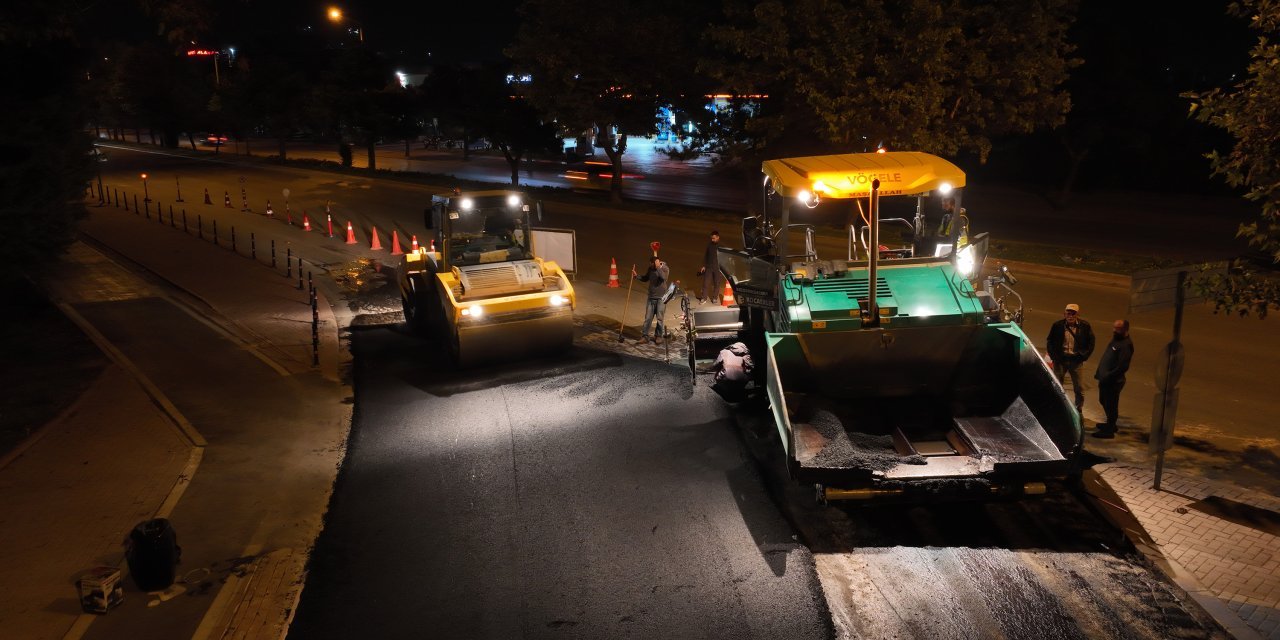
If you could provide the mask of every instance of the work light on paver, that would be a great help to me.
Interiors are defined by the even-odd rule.
[[[507,199],[507,204],[512,207],[520,206],[521,200],[519,196],[515,195],[509,195]]]

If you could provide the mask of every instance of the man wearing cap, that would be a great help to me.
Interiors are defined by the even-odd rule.
[[[1082,365],[1092,354],[1095,342],[1093,333],[1089,323],[1079,316],[1079,306],[1073,303],[1065,305],[1064,318],[1052,324],[1047,340],[1047,351],[1053,364],[1054,373],[1060,384],[1064,384],[1064,377],[1069,374],[1073,386],[1075,406],[1079,413],[1083,413],[1084,396],[1081,384],[1080,370]]]

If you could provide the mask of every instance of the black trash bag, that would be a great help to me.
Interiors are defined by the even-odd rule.
[[[175,580],[176,565],[180,560],[181,548],[176,541],[176,533],[168,519],[157,518],[138,523],[130,533],[127,544],[126,557],[130,573],[138,588],[144,591],[157,591],[167,589]]]

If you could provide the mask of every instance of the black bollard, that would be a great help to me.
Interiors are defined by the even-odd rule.
[[[213,239],[215,246],[219,245],[219,240],[217,226],[217,222],[215,218],[212,222]]]
[[[176,228],[176,225],[174,217],[174,212],[171,204],[169,207],[169,217],[171,228]]]
[[[134,194],[133,199],[133,210],[136,215],[138,212],[139,214],[140,210],[136,196],[136,194]]]
[[[118,190],[113,187],[113,206],[118,208],[120,205]]]
[[[291,247],[287,249],[286,266],[287,264],[286,278],[292,279],[292,252]]]
[[[231,230],[231,249],[235,252],[237,251],[237,247],[236,234],[234,225],[232,225]]]
[[[150,218],[150,200],[144,198],[145,213],[145,217],[148,221]],[[136,207],[136,201],[135,204]]]
[[[183,225],[184,234],[189,233],[188,228],[187,215],[184,208],[182,211],[182,216],[184,224]]]
[[[318,313],[318,298],[317,291],[313,285],[310,290],[310,302],[312,310],[312,336],[313,358],[313,366],[319,366],[318,350],[319,346],[318,327],[319,322]],[[308,281],[311,282],[311,273],[309,270],[308,275]]]
[[[303,282],[302,261],[301,257],[299,255],[298,264],[298,290],[303,290]]]
[[[204,239],[203,231],[202,218],[202,214],[197,214],[198,228],[198,238],[202,240]]]
[[[271,253],[272,267],[275,268],[277,267],[276,251],[274,238],[270,241]]]
[[[251,231],[251,258],[256,259],[256,240],[255,233]]]
[[[127,193],[126,192],[124,199],[123,197],[125,211],[130,211],[129,206],[129,202]]]

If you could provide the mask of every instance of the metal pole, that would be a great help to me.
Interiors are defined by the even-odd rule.
[[[198,224],[198,238],[202,240],[204,239],[203,231],[202,218],[202,214],[197,214]]]
[[[1177,354],[1180,343],[1180,336],[1185,298],[1185,289],[1186,271],[1179,271],[1177,278],[1177,287],[1175,291],[1175,309],[1173,338],[1169,346],[1166,364],[1166,373],[1162,393],[1162,400],[1167,403],[1168,395],[1175,383],[1173,375],[1173,361]],[[1157,456],[1154,477],[1153,490],[1160,491],[1166,447],[1161,442],[1157,449]],[[1162,427],[1172,430],[1173,424],[1163,424],[1168,420],[1166,416],[1167,412],[1161,411],[1161,417]],[[1152,425],[1153,436],[1157,429],[1157,425]],[[1159,432],[1163,433],[1165,429],[1161,428]]]
[[[290,246],[287,250],[286,265],[287,265],[286,278],[292,279],[292,250]]]
[[[879,210],[878,206],[880,181],[873,178],[871,187],[869,203],[869,236],[868,251],[869,255],[868,284],[868,316],[863,320],[869,326],[879,326],[879,314],[877,300],[878,288],[879,232]]]
[[[251,258],[256,259],[256,237],[254,232],[251,232]]]
[[[174,212],[171,204],[169,207],[169,216],[171,228],[176,228],[176,225],[174,217]]]
[[[180,178],[175,175],[175,182],[177,185],[177,195],[176,202],[183,203],[184,201],[181,194],[180,185]]]
[[[216,219],[214,219],[212,223],[212,227],[214,242],[215,246],[219,246],[219,238]]]
[[[184,208],[182,211],[182,216],[184,223],[183,225],[184,233],[189,233],[188,228],[188,222],[186,213]]]
[[[275,268],[277,267],[277,263],[275,243],[274,239],[270,240],[271,253],[272,267]]]
[[[231,249],[235,252],[237,251],[237,247],[236,234],[234,224],[231,227]]]

